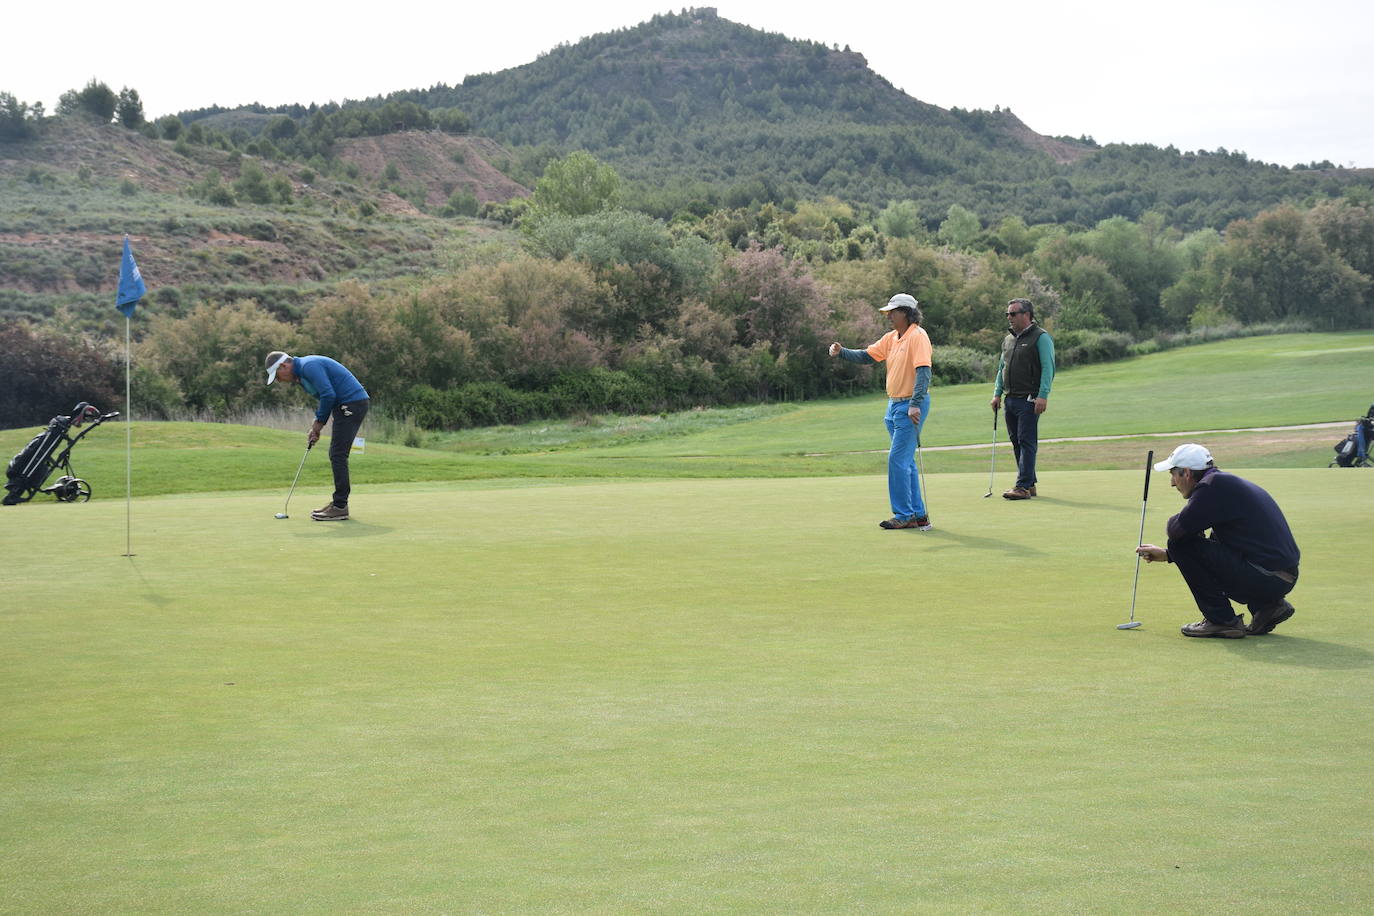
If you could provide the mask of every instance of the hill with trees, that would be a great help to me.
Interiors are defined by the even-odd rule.
[[[881,374],[823,358],[826,342],[862,343],[883,331],[873,307],[900,289],[921,299],[940,383],[990,378],[1007,298],[1029,294],[1059,344],[1061,365],[1110,359],[1206,337],[1278,329],[1370,327],[1374,322],[1374,176],[1369,171],[1273,167],[1224,150],[1206,153],[1040,137],[1008,112],[945,111],[910,98],[871,72],[855,52],[758,32],[696,9],[556,49],[522,68],[371,100],[280,108],[208,109],[146,121],[136,90],[92,82],[64,94],[54,116],[0,91],[0,390],[11,391],[0,426],[38,422],[56,411],[45,365],[76,360],[61,389],[110,390],[123,319],[110,306],[122,234],[129,233],[150,288],[134,324],[136,386],[143,415],[224,414],[277,401],[259,378],[262,352],[279,347],[331,353],[359,371],[389,413],[429,427],[454,427],[600,410],[646,411],[879,390]]]

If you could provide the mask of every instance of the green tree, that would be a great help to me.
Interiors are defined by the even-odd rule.
[[[115,92],[106,84],[93,78],[83,89],[64,92],[59,99],[57,110],[58,116],[80,116],[89,118],[103,124],[109,124],[114,117],[119,98]]]
[[[920,218],[918,203],[912,200],[892,201],[879,212],[877,219],[877,229],[889,238],[914,238],[924,232],[924,226]]]
[[[198,305],[183,317],[153,313],[140,349],[150,368],[179,385],[188,408],[220,413],[273,402],[272,389],[262,385],[262,355],[273,349],[294,350],[298,335],[295,327],[273,317],[254,301],[243,299],[225,307],[207,303]]]
[[[941,224],[938,231],[938,236],[940,240],[954,250],[967,250],[982,229],[981,222],[975,213],[957,203],[949,206],[947,217]]]
[[[137,129],[145,123],[144,109],[138,91],[126,86],[121,89],[116,104],[115,113],[120,124],[129,129]]]
[[[175,141],[180,137],[184,127],[183,122],[176,115],[165,115],[155,122],[162,138],[171,141]]]
[[[0,140],[20,140],[36,136],[43,116],[43,108],[41,104],[29,105],[19,100],[11,93],[0,91]]]
[[[1218,304],[1231,314],[1244,315],[1249,322],[1306,319],[1326,328],[1367,327],[1374,323],[1374,314],[1365,298],[1371,281],[1325,247],[1316,229],[1303,212],[1288,206],[1264,212],[1252,220],[1238,220],[1228,227],[1225,243],[1212,263],[1220,278]]]
[[[564,158],[550,162],[536,185],[533,196],[533,207],[539,217],[557,214],[574,217],[592,214],[617,206],[620,198],[620,177],[612,167],[603,163],[584,151],[577,151]]]

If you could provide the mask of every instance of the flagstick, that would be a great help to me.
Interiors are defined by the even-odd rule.
[[[125,557],[134,557],[131,548],[131,423],[132,425],[130,370],[130,318],[126,314],[126,399],[125,403],[126,431],[126,548]]]

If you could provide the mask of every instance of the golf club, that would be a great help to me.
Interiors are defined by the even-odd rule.
[[[285,519],[289,518],[287,511],[291,497],[306,459],[314,443],[310,442],[307,446],[301,460],[287,496],[285,505],[282,512],[275,515],[276,519]]]
[[[993,494],[993,485],[995,470],[995,455],[998,415],[998,410],[993,410],[993,423],[991,443],[990,466],[989,486],[984,498],[990,498]]]
[[[919,484],[922,496],[922,501],[924,502],[927,516],[929,515],[929,496],[923,472],[922,453],[921,444],[918,436],[916,454]]]
[[[1137,544],[1137,548],[1142,544],[1150,477],[1153,459],[1153,450],[1150,450],[1147,455],[1143,496],[1141,518]],[[1137,550],[1136,556],[1135,575],[1133,586],[1129,622],[1117,625],[1117,629],[1121,630],[1137,628],[1141,626],[1141,622],[1134,619],[1141,556]]]

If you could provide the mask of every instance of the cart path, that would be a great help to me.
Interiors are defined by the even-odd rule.
[[[1213,434],[1281,431],[1311,429],[1342,428],[1350,426],[1354,421],[1336,421],[1300,425],[1215,429],[1170,432],[1122,434],[1052,438],[1039,438],[1039,444],[1070,442],[1081,442],[1149,438],[1168,438],[1191,437]],[[979,449],[992,445],[991,441],[985,443],[923,447],[923,451],[947,451]],[[806,453],[804,457],[821,457],[836,454],[886,453],[886,448],[848,451]],[[1000,439],[1000,444],[1008,444],[1005,439]]]

